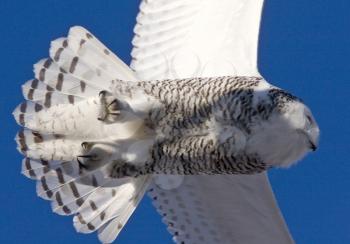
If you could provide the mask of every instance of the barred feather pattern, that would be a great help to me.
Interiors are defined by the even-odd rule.
[[[153,174],[206,175],[221,174],[248,174],[259,173],[271,167],[257,153],[247,152],[245,144],[250,139],[252,128],[257,124],[268,120],[274,111],[282,111],[287,103],[297,99],[288,93],[273,87],[260,77],[244,77],[227,76],[208,78],[197,78],[157,81],[137,81],[131,70],[95,38],[92,34],[80,27],[72,27],[67,38],[59,38],[51,43],[50,58],[39,61],[34,67],[35,79],[29,81],[23,85],[23,94],[27,100],[15,109],[14,115],[18,123],[24,127],[16,136],[19,151],[25,156],[22,167],[23,174],[37,181],[37,193],[39,197],[51,201],[53,211],[62,215],[74,215],[73,223],[78,232],[89,233],[98,230],[99,237],[102,242],[112,242],[125,224],[146,191]],[[118,110],[107,122],[99,116],[108,112],[110,105]]]
[[[51,43],[50,58],[43,59],[34,65],[35,78],[28,81],[22,87],[23,96],[26,100],[15,109],[13,114],[17,122],[24,128],[19,131],[16,137],[18,149],[24,156],[22,163],[22,173],[29,178],[37,181],[36,191],[39,197],[51,201],[52,210],[56,213],[62,215],[75,215],[73,222],[74,226],[78,232],[89,233],[98,230],[99,239],[105,243],[110,243],[115,239],[142,198],[146,190],[150,180],[149,176],[118,179],[110,177],[108,164],[102,164],[92,169],[87,170],[77,157],[85,153],[81,143],[90,142],[112,145],[121,138],[128,138],[135,133],[133,126],[117,123],[108,125],[97,119],[101,108],[100,91],[109,89],[112,80],[119,79],[127,80],[132,83],[135,77],[128,67],[89,32],[81,27],[72,27],[67,38],[59,38]]]
[[[163,106],[152,110],[149,115],[149,119],[157,131],[157,134],[163,134],[168,138],[177,135],[181,135],[189,133],[196,134],[195,128],[207,121],[210,118],[214,116],[216,120],[226,124],[230,124],[243,130],[248,133],[254,119],[259,121],[261,117],[267,119],[272,112],[273,101],[269,99],[268,94],[253,105],[254,96],[259,96],[259,92],[255,88],[262,84],[266,84],[267,87],[271,87],[262,77],[243,77],[225,76],[222,77],[181,79],[147,82],[140,82],[139,86],[143,87],[146,94],[153,96],[163,104]]]
[[[151,158],[143,165],[136,166],[127,162],[115,162],[111,173],[112,177],[133,176],[148,174],[171,174],[190,175],[213,174],[248,174],[259,173],[271,167],[268,163],[263,161],[257,153],[247,153],[245,142],[251,139],[252,128],[268,120],[275,110],[282,111],[286,104],[297,99],[288,93],[269,85],[262,77],[240,77],[226,76],[224,77],[180,79],[173,80],[155,81],[145,81],[136,83],[129,87],[124,87],[127,91],[131,91],[142,88],[143,92],[159,101],[160,105],[151,107],[146,118],[146,125],[155,131],[157,141],[153,146],[151,152]],[[122,92],[119,82],[112,90]]]

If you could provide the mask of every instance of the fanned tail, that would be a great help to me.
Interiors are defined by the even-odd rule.
[[[22,87],[23,94],[26,101],[19,105],[13,113],[17,122],[24,127],[16,136],[19,151],[25,156],[22,163],[22,173],[29,178],[37,181],[37,194],[42,198],[51,201],[53,211],[62,215],[75,215],[73,221],[75,227],[78,232],[88,233],[98,230],[100,242],[109,243],[115,239],[145,193],[150,180],[149,176],[134,178],[129,177],[117,179],[110,177],[108,164],[101,164],[92,169],[87,170],[78,158],[84,152],[83,142],[101,142],[110,147],[120,139],[131,137],[135,133],[127,123],[106,124],[97,119],[100,107],[99,93],[103,90],[109,90],[112,80],[118,79],[133,82],[135,77],[132,71],[116,56],[101,43],[89,32],[81,27],[72,27],[67,38],[59,38],[51,43],[50,58],[44,59],[34,65],[35,78],[25,83]]]

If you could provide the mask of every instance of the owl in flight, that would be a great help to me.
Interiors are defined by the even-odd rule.
[[[109,243],[115,240],[147,190],[177,243],[293,243],[292,239],[276,204],[265,171],[274,167],[287,167],[299,160],[308,152],[317,149],[319,130],[310,110],[299,98],[268,83],[257,71],[257,45],[260,17],[263,0],[180,0],[172,1],[160,0],[144,1],[141,4],[136,26],[131,68],[126,65],[87,30],[81,27],[72,27],[67,37],[51,42],[50,56],[34,65],[35,78],[25,83],[22,88],[26,100],[15,109],[14,115],[18,123],[24,127],[16,136],[19,151],[24,155],[22,167],[23,174],[37,181],[37,195],[51,201],[53,211],[62,215],[74,215],[73,224],[78,232],[87,233],[97,231],[101,242]]]

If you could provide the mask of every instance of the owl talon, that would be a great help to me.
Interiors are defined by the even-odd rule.
[[[101,106],[100,113],[100,114],[97,119],[104,122],[108,123],[112,123],[116,122],[121,113],[120,111],[121,105],[120,106],[120,101],[113,96],[110,92],[106,91],[102,91],[99,93]]]
[[[92,169],[92,165],[91,163],[98,161],[98,159],[97,155],[93,154],[91,155],[78,155],[77,157],[77,161],[79,165],[79,167],[84,169],[88,170]]]
[[[83,142],[81,143],[81,147],[82,147],[84,151],[88,151],[91,150],[91,149],[94,144],[95,143],[87,142]]]

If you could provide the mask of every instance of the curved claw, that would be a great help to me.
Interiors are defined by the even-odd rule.
[[[77,157],[77,161],[79,165],[79,167],[87,170],[90,170],[92,165],[90,164],[93,162],[85,162],[80,160],[80,158],[92,160],[90,161],[96,161],[98,160],[97,155],[93,154],[91,155],[78,155]]]
[[[82,141],[81,146],[84,150],[90,150],[92,148],[93,144],[94,143],[88,142],[83,142]]]
[[[103,90],[99,92],[99,96],[102,97],[100,96],[105,96],[108,92],[109,91]]]
[[[86,170],[89,168],[79,160],[79,156],[77,156],[77,161],[80,169],[81,168],[82,168]]]
[[[101,106],[98,118],[97,119],[101,121],[103,121],[107,123],[111,123],[116,122],[117,118],[121,113],[120,108],[121,110],[121,105],[119,100],[114,97],[110,92],[104,90],[99,93],[100,97]]]

